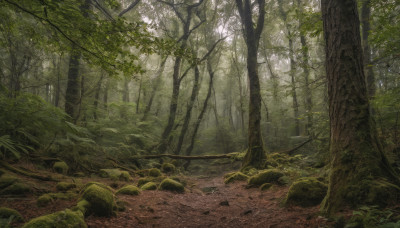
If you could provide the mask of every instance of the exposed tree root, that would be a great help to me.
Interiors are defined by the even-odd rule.
[[[44,176],[38,175],[33,173],[33,171],[27,172],[20,169],[14,167],[6,163],[7,162],[0,161],[0,166],[5,168],[6,169],[10,171],[21,175],[30,177],[36,179],[44,181],[58,181],[50,176]]]

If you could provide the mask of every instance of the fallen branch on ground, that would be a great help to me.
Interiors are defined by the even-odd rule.
[[[38,179],[44,181],[58,181],[50,176],[43,176],[32,173],[27,172],[20,169],[14,167],[6,163],[7,162],[0,161],[0,166],[3,167],[8,170],[15,173],[26,176],[36,179]],[[30,172],[32,172],[31,170]]]

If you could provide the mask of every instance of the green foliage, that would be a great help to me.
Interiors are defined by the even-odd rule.
[[[377,206],[360,206],[357,210],[353,211],[352,217],[351,217],[346,226],[347,227],[376,227],[383,228],[400,227],[400,220],[396,219],[395,215],[396,211],[389,209],[382,209]]]

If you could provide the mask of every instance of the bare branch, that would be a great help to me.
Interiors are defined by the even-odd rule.
[[[118,14],[118,17],[121,17],[128,12],[134,8],[140,1],[141,0],[136,0],[133,2],[125,9]]]

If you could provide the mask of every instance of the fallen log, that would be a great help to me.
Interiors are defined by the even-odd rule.
[[[159,158],[166,157],[174,159],[193,160],[212,159],[231,158],[238,154],[232,153],[230,154],[212,155],[194,156],[186,156],[167,154],[150,155],[136,156],[132,158],[135,159],[154,159]]]
[[[239,154],[240,153],[230,153],[228,154],[212,155],[192,156],[175,155],[171,154],[166,154],[148,155],[136,156],[132,157],[133,160],[140,159],[154,159],[166,157],[174,159],[191,160],[197,160],[218,159],[229,158],[233,158]],[[309,142],[313,140],[311,138],[306,141],[302,143],[291,149],[282,151],[272,152],[273,153],[285,153],[291,155],[292,153],[308,143]]]

